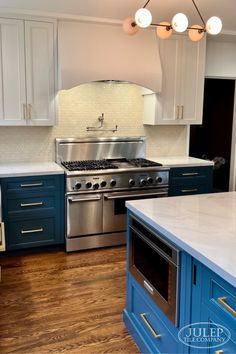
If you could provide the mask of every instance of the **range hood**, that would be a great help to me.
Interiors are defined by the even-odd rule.
[[[129,36],[123,32],[122,25],[101,23],[83,22],[61,20],[58,24],[59,68],[60,78],[59,83],[60,89],[68,89],[79,85],[85,83],[96,81],[117,81],[130,82],[144,87],[156,92],[161,92],[162,76],[161,65],[158,46],[158,39],[154,28],[139,31],[135,36]]]

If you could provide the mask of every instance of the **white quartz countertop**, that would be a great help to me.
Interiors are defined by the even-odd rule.
[[[168,167],[194,167],[207,166],[211,166],[215,164],[212,161],[201,159],[196,158],[187,156],[163,157],[158,157],[154,156],[156,157],[147,157],[147,159],[152,160],[152,161],[161,163],[163,166]]]
[[[57,164],[54,162],[42,162],[34,163],[26,162],[24,163],[18,163],[0,164],[0,178],[9,177],[31,176],[36,175],[43,175],[60,174],[64,174],[64,170]]]
[[[236,192],[227,192],[225,193],[217,193],[175,197],[140,200],[126,202],[127,207],[150,225],[161,232],[172,242],[208,267],[236,287]]]

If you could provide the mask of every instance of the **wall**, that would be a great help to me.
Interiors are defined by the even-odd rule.
[[[85,84],[69,90],[59,92],[58,96],[59,108],[59,124],[54,127],[0,127],[0,163],[27,161],[55,161],[55,137],[62,137],[123,136],[136,136],[145,135],[147,138],[147,156],[153,156],[184,155],[186,150],[186,126],[143,126],[142,121],[142,111],[143,99],[141,95],[141,88],[135,85],[129,84],[118,84],[95,83],[91,84]],[[118,129],[117,133],[107,132],[86,132],[86,126],[99,126],[98,117],[103,112],[105,116],[104,128],[109,129],[114,128],[117,123]]]

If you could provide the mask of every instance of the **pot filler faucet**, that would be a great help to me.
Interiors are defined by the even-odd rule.
[[[99,123],[100,121],[100,126],[96,127],[88,127],[87,126],[86,131],[110,131],[114,133],[115,132],[118,130],[118,125],[116,125],[114,129],[105,129],[103,128],[104,124],[104,113],[102,113],[98,118]]]

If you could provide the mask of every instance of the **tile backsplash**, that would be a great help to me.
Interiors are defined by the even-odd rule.
[[[187,131],[185,126],[144,126],[142,123],[142,112],[143,100],[140,87],[135,85],[122,83],[113,84],[98,82],[100,83],[92,83],[82,85],[69,90],[61,91],[58,94],[58,125],[53,127],[0,127],[0,162],[5,163],[10,162],[51,161],[55,161],[55,137],[81,137],[136,136],[146,136],[147,140],[147,156],[170,156],[185,155],[186,149],[186,141]],[[118,124],[118,131],[114,133],[110,132],[86,132],[86,126],[99,126],[98,117],[104,112],[104,129],[112,129]]]

